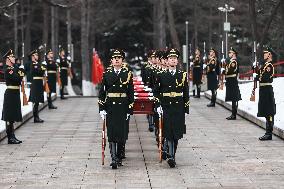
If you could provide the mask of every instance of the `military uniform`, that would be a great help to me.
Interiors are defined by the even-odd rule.
[[[226,119],[231,120],[235,120],[236,118],[238,105],[238,101],[241,100],[241,96],[238,84],[238,80],[239,68],[238,70],[239,65],[237,59],[235,58],[231,58],[229,62],[226,66],[225,70],[226,86],[226,94],[225,101],[231,101],[232,103],[232,115],[226,118]],[[229,51],[236,54],[237,52],[232,47]]]
[[[8,139],[8,144],[18,144],[22,142],[15,137],[14,130],[14,122],[21,122],[22,120],[21,106],[20,93],[20,86],[23,78],[25,74],[24,68],[20,68],[16,66],[10,66],[6,65],[4,68],[4,77],[6,82],[7,88],[4,94],[4,97],[2,113],[2,120],[6,122],[6,131]],[[12,50],[10,50],[2,57],[6,60],[7,58],[14,57]]]
[[[196,98],[200,98],[200,94],[202,81],[203,67],[203,63],[201,58],[199,57],[201,56],[196,56],[193,61],[193,85],[196,85],[197,93],[197,94]]]
[[[157,81],[155,84],[154,94],[155,100],[155,105],[157,109],[161,106],[163,111],[163,137],[167,140],[168,144],[169,158],[168,162],[171,167],[175,167],[175,155],[177,147],[178,140],[182,138],[186,131],[185,122],[185,113],[189,113],[189,91],[187,77],[186,73],[179,70],[175,70],[174,74],[170,69],[159,75],[158,74]],[[167,56],[179,56],[179,52],[175,49],[169,49]],[[156,111],[159,112],[159,110]]]
[[[29,100],[31,102],[33,102],[33,110],[34,122],[37,123],[42,123],[43,121],[43,120],[39,118],[39,112],[38,107],[39,109],[39,103],[44,103],[44,87],[43,82],[45,75],[46,67],[47,66],[43,64],[36,61],[33,61],[31,67],[31,71],[32,81]],[[33,50],[29,55],[30,57],[36,54],[38,54],[37,50]]]
[[[62,57],[60,56],[57,60],[57,62],[60,68],[60,72],[61,86],[60,91],[61,99],[66,99],[66,97],[64,97],[64,87],[68,85],[68,71],[70,67],[70,63],[67,57]]]
[[[99,92],[99,108],[100,112],[104,111],[107,113],[106,116],[107,133],[108,139],[110,146],[110,150],[112,158],[112,163],[111,165],[114,169],[121,161],[121,149],[116,149],[122,147],[117,145],[118,143],[123,144],[128,138],[128,125],[129,123],[127,119],[127,114],[133,114],[134,96],[133,76],[131,71],[129,71],[125,68],[121,67],[121,69],[116,71],[114,67],[110,67],[103,75],[102,85]],[[115,50],[110,53],[112,58],[120,57],[124,57],[123,51]]]
[[[58,64],[53,60],[46,59],[47,63],[47,81],[50,92],[48,95],[47,100],[48,98],[48,105],[49,109],[57,109],[57,107],[53,105],[51,95],[53,94],[51,93],[56,93],[56,88],[57,76]],[[52,52],[50,49],[47,53]]]
[[[260,68],[256,79],[259,81],[259,94],[258,111],[257,116],[260,117],[265,117],[266,119],[266,132],[264,136],[259,138],[261,140],[271,140],[272,138],[272,134],[274,122],[274,116],[276,113],[276,107],[273,88],[272,84],[273,80],[274,72],[274,68],[273,63],[269,61],[264,63]],[[272,49],[268,48],[264,50],[264,53],[272,53]]]
[[[217,93],[218,85],[219,66],[219,63],[216,57],[211,57],[208,61],[206,68],[207,78],[207,84],[208,90],[210,90],[212,94],[211,100],[210,104],[206,105],[209,107],[214,107],[215,105]],[[217,51],[211,48],[211,50],[215,52],[217,55]]]

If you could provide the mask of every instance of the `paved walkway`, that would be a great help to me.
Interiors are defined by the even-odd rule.
[[[220,106],[213,108],[205,107],[208,102],[205,98],[197,99],[192,99],[192,103],[190,113],[187,117],[187,134],[180,142],[176,158],[177,168],[170,169],[166,162],[158,163],[158,153],[153,134],[147,131],[147,123],[144,115],[135,116],[131,118],[130,134],[126,152],[127,158],[124,162],[124,166],[114,171],[108,165],[110,156],[107,148],[106,166],[101,166],[101,128],[102,122],[98,115],[97,98],[73,98],[66,101],[57,100],[55,104],[60,108],[53,111],[46,109],[40,113],[41,117],[47,121],[43,124],[34,124],[31,120],[15,132],[18,138],[24,141],[22,145],[7,145],[7,138],[0,143],[0,189],[13,188],[42,188],[58,189],[67,188],[101,188],[105,189],[110,188],[201,188],[209,189],[214,188],[278,188],[284,188],[284,141],[274,136],[273,141],[265,142],[258,141],[258,137],[263,134],[264,130],[249,122],[239,117],[236,121],[228,121],[224,118],[231,113]]]

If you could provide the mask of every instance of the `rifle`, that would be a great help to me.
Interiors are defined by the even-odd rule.
[[[222,40],[222,57],[221,64],[221,68],[225,68],[225,64],[224,51],[224,45]],[[221,73],[220,79],[221,81],[221,83],[219,87],[220,90],[223,90],[224,82],[224,73]]]
[[[71,46],[72,45],[68,44],[68,48],[67,51],[68,49],[68,54],[67,59],[69,62],[68,74],[71,79],[73,79],[72,71],[71,70],[71,65],[72,67],[71,63],[72,59],[71,54]]]
[[[256,46],[256,41],[254,41],[254,51],[253,49],[254,57],[254,62],[256,63],[255,67],[253,64],[252,69],[253,73],[256,73],[258,68],[257,61]],[[254,84],[251,95],[250,100],[251,101],[253,101],[254,103],[255,99],[255,90],[257,87],[257,80],[258,79],[254,78]]]
[[[162,133],[163,125],[162,114],[161,117],[159,119],[159,160],[160,164],[162,161],[162,157],[163,147],[162,146],[163,142]]]
[[[190,69],[189,79],[192,80],[193,80],[193,66],[190,66],[189,70]],[[191,63],[193,60],[192,51],[192,47],[190,43],[189,46],[190,44],[190,57],[189,58]]]
[[[203,47],[203,54],[204,52],[203,60],[203,64],[206,64],[207,66],[207,62],[206,49],[206,43],[204,40]],[[202,80],[204,80],[204,75],[206,74],[203,74],[207,72],[205,71],[203,71]]]
[[[21,89],[23,96],[23,106],[29,105],[28,104],[28,102],[27,97],[25,91],[25,84],[24,79],[23,77],[21,84]],[[24,43],[22,43],[22,66],[24,63]]]
[[[59,61],[58,63],[57,61],[58,67],[57,80],[58,84],[61,90],[62,86],[62,84],[60,76],[60,64],[59,66],[60,62],[60,51],[61,45],[59,45],[59,49],[58,53],[59,59],[58,57]]]
[[[102,165],[104,165],[105,152],[106,142],[105,130],[106,128],[106,116],[103,122],[102,137]]]
[[[44,77],[44,89],[47,94],[51,93],[50,92],[50,90],[48,84],[47,74],[47,70],[46,71]],[[46,50],[46,44],[44,44],[44,60],[45,62]],[[47,67],[46,65],[46,70],[47,68]]]

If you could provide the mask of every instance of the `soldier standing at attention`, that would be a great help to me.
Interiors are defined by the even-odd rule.
[[[193,62],[193,85],[196,85],[197,92],[197,96],[194,96],[194,98],[200,98],[201,87],[202,81],[203,67],[203,63],[202,61],[200,49],[196,48],[195,52],[195,56]]]
[[[227,64],[225,69],[223,68],[221,68],[221,73],[223,73],[225,74],[226,82],[226,94],[225,101],[231,101],[232,103],[232,112],[231,116],[230,116],[225,119],[230,120],[236,120],[237,111],[238,105],[238,101],[241,100],[241,96],[238,84],[238,77],[239,71],[238,67],[239,67],[237,60],[237,51],[231,47],[230,51],[229,52],[229,57],[230,59],[228,64]]]
[[[122,67],[122,62],[125,56],[124,52],[121,50],[116,49],[116,50],[111,51],[111,60],[112,66],[107,69],[103,76],[102,85],[99,92],[99,109],[102,119],[106,119],[107,133],[110,151],[112,161],[110,165],[113,169],[117,169],[117,165],[118,166],[122,165],[121,154],[118,144],[123,144],[128,138],[128,119],[130,119],[130,115],[133,114],[134,96],[133,76],[132,72]]]
[[[185,113],[189,114],[189,90],[186,72],[181,71],[177,69],[179,53],[178,49],[169,49],[167,52],[167,56],[169,68],[165,73],[158,75],[157,80],[155,84],[154,94],[155,98],[155,105],[159,116],[163,116],[163,137],[166,139],[169,153],[168,156],[168,163],[171,168],[176,167],[175,156],[178,144],[178,140],[182,138],[186,130],[185,123]]]
[[[47,51],[46,59],[47,63],[47,76],[48,84],[50,92],[47,95],[48,105],[49,109],[57,109],[57,107],[53,105],[51,95],[53,94],[51,93],[56,93],[56,87],[57,77],[58,71],[57,73],[58,68],[58,64],[54,61],[54,55],[51,49]]]
[[[59,52],[59,57],[56,61],[58,64],[60,68],[60,76],[61,82],[60,95],[62,100],[63,100],[68,98],[64,97],[64,87],[68,85],[68,71],[71,75],[70,66],[70,60],[71,60],[70,56],[66,57],[65,54],[65,52],[63,48],[61,48]]]
[[[206,68],[207,78],[207,82],[208,90],[210,90],[212,94],[211,101],[207,106],[208,107],[215,107],[216,98],[217,94],[218,84],[219,66],[217,58],[217,52],[215,49],[211,48],[209,52],[209,59]]]
[[[2,120],[6,122],[6,131],[8,140],[8,144],[19,144],[23,142],[19,140],[15,137],[14,130],[14,122],[21,122],[22,120],[21,106],[20,91],[20,86],[23,78],[25,74],[24,72],[24,68],[15,66],[15,57],[12,50],[10,50],[3,56],[3,60],[4,59],[6,64],[4,68],[4,77],[6,82],[7,88],[4,94],[3,108],[2,113]]]
[[[271,48],[268,47],[263,51],[264,55],[264,59],[265,63],[260,68],[257,75],[253,75],[259,82],[259,94],[258,111],[257,116],[260,117],[265,117],[266,119],[266,134],[259,138],[259,140],[263,141],[268,140],[272,140],[272,134],[274,122],[274,116],[276,113],[276,106],[274,96],[273,86],[272,85],[274,73],[274,67],[272,63],[272,54],[273,52]]]
[[[38,62],[39,56],[38,57],[38,52],[37,50],[33,50],[29,55],[32,61],[31,70],[32,82],[31,86],[29,102],[33,102],[33,109],[34,123],[42,123],[45,121],[41,119],[39,117],[39,112],[38,107],[39,109],[39,103],[44,103],[44,90],[43,81],[45,74],[46,69],[46,65],[43,64]]]

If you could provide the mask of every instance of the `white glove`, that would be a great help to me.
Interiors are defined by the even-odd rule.
[[[223,74],[225,70],[225,68],[221,68],[221,74]]]
[[[24,65],[20,65],[19,67],[20,69],[24,69]]]
[[[101,116],[102,120],[105,120],[105,117],[107,114],[105,110],[103,110],[99,112],[100,116]]]
[[[126,120],[130,119],[130,114],[127,113]]]
[[[60,59],[59,58],[55,60],[57,61],[55,62],[60,63]]]
[[[193,66],[193,62],[190,62],[190,67]]]
[[[161,106],[160,105],[157,109],[157,112],[159,115],[160,118],[163,113],[163,110]]]
[[[257,73],[253,73],[253,78],[256,78],[257,77]]]
[[[189,58],[191,61],[193,58],[193,56],[191,54]]]
[[[44,61],[43,60],[42,65],[47,65],[47,63],[48,62]]]
[[[71,57],[69,56],[67,56],[67,60],[70,61],[71,61]]]
[[[221,61],[222,63],[226,63],[226,59],[224,58],[222,58]]]
[[[257,62],[255,60],[253,63],[253,67],[256,67],[257,66]]]
[[[206,69],[207,65],[205,64],[203,64],[203,69]]]
[[[205,61],[207,59],[206,56],[203,56],[203,60]]]

